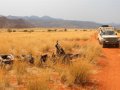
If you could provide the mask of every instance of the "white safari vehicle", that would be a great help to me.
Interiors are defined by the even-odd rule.
[[[99,28],[98,39],[100,44],[101,44],[103,48],[111,46],[117,47],[118,48],[120,44],[120,39],[117,35],[117,34],[114,29],[114,27],[108,25],[104,25],[100,27]]]

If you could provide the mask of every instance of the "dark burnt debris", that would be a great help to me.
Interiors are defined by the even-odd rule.
[[[11,54],[6,55],[8,54],[1,54],[0,57],[0,66],[8,65],[13,64],[14,58],[15,57]]]
[[[58,61],[56,60],[61,60],[61,62],[65,64],[70,63],[71,60],[77,58],[81,57],[80,56],[80,54],[78,54],[66,53],[58,41],[57,41],[55,45],[56,50],[55,54],[53,51],[53,53],[50,57],[48,54],[44,54],[40,56],[39,57],[39,62],[42,64],[47,63],[45,62],[49,59],[53,61],[54,62]],[[20,61],[29,63],[30,64],[34,64],[35,60],[35,59],[32,54],[24,55],[24,54],[17,56],[14,57],[14,55],[8,54],[4,55],[6,54],[1,54],[0,57],[0,65],[8,65],[6,64],[12,65],[13,64],[14,58],[15,58]]]
[[[56,48],[56,56],[60,58],[62,58],[62,62],[65,63],[70,63],[70,60],[80,57],[80,54],[77,54],[65,53],[64,49],[60,46],[59,42],[57,41],[55,46]]]

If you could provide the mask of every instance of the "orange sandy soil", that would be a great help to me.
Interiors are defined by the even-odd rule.
[[[96,80],[97,78],[99,85],[100,83],[99,90],[120,90],[120,49],[110,48],[106,48],[104,49],[103,50],[104,56],[99,59],[99,65],[100,65],[102,66],[96,76]]]
[[[103,48],[102,51],[103,52],[102,55],[98,60],[98,67],[97,65],[98,72],[96,73],[94,79],[95,77],[95,81],[97,81],[97,87],[98,89],[96,90],[120,90],[120,48]],[[91,41],[95,42],[99,42],[96,40],[96,33],[91,39]]]
[[[103,53],[101,57],[99,58],[98,63],[99,66],[96,68],[98,68],[98,72],[95,76],[95,80],[96,79],[99,86],[98,85],[98,90],[120,90],[120,48],[103,48],[102,51]],[[97,40],[93,38],[92,40],[96,42]]]

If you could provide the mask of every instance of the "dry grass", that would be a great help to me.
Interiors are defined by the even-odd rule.
[[[42,74],[38,77],[34,76],[36,75],[32,76],[29,76],[29,79],[27,81],[27,90],[50,90],[49,85],[49,74],[47,73],[42,72]],[[44,73],[44,74],[43,75],[43,73]]]
[[[30,80],[28,81],[27,90],[50,90],[48,87],[48,83],[45,79],[41,78],[42,79],[38,79]]]
[[[95,42],[91,43],[81,47],[80,50],[80,54],[81,52],[82,58],[83,60],[87,60],[88,62],[95,63],[97,59],[97,57],[101,55],[102,51],[102,50],[101,46],[97,43],[93,43]]]
[[[10,79],[9,81],[8,71],[4,70],[0,70],[0,90],[5,90],[5,88],[10,87]]]
[[[91,70],[92,65],[89,63],[85,61],[80,61],[75,63],[71,66],[70,66],[69,70],[70,76],[69,74],[70,79],[69,77],[69,82],[72,83],[76,84],[83,85],[89,82],[90,80],[90,76],[92,73],[92,68]]]
[[[24,62],[16,61],[15,60],[14,65],[13,67],[16,73],[16,74],[20,74],[22,75],[27,72],[26,71],[27,64]]]
[[[41,32],[25,33],[21,32],[7,33],[9,32],[0,33],[0,42],[5,42],[0,44],[0,47],[2,47],[0,50],[1,52],[0,53],[9,53],[16,54],[20,55],[18,54],[23,54],[32,53],[34,55],[38,55],[44,52],[45,53],[49,51],[50,51],[54,50],[54,46],[57,40],[59,40],[63,45],[67,43],[70,43],[72,39],[72,42],[83,40],[89,39],[93,33],[91,32],[85,32],[79,31],[81,32],[50,32],[52,33],[46,32]],[[71,44],[67,45],[68,46]]]
[[[90,44],[88,43],[87,45],[83,46],[81,46],[79,50],[80,50],[81,56],[82,54],[81,58],[73,60],[76,62],[74,62],[69,66],[63,69],[65,70],[60,72],[62,73],[61,76],[61,80],[62,82],[67,84],[70,85],[76,84],[79,85],[87,85],[90,81],[91,83],[91,79],[90,77],[93,73],[93,69],[94,71],[93,67],[95,64],[96,61],[97,63],[97,57],[99,57],[99,55],[100,55],[102,51],[101,52],[101,47],[96,43],[97,44],[93,43],[95,44]],[[91,52],[92,50],[92,54]]]
[[[13,69],[15,72],[16,77],[18,85],[22,84],[23,80],[23,78],[25,75],[26,73],[27,75],[27,65],[28,67],[27,63],[18,61],[15,61],[13,67]]]
[[[20,62],[16,60],[13,65],[12,71],[13,70],[17,80],[18,85],[22,85],[25,80],[25,83],[24,84],[27,89],[28,90],[50,90],[50,88],[48,87],[50,76],[51,78],[51,73],[55,72],[61,75],[61,80],[64,84],[64,82],[70,85],[71,84],[79,84],[81,85],[86,83],[89,82],[90,78],[88,77],[91,75],[93,63],[89,63],[96,61],[101,52],[101,49],[99,45],[94,43],[95,44],[88,44],[89,40],[91,37],[95,32],[96,31],[73,31],[73,30],[65,32],[40,32],[36,29],[37,32],[27,33],[29,32],[10,32],[12,33],[5,32],[1,32],[0,35],[0,42],[4,42],[5,43],[0,43],[0,47],[2,47],[0,50],[1,51],[0,53],[3,54],[11,54],[16,55],[27,54],[31,53],[35,58],[35,65],[33,66],[28,66],[30,65],[24,62]],[[54,51],[55,53],[55,45],[57,40],[60,41],[61,46],[62,46],[67,53],[79,53],[83,56],[82,57],[76,60],[70,65],[62,65],[58,59],[56,63],[55,63],[52,62],[50,58],[46,63],[47,67],[45,68],[41,68],[39,67],[43,67],[40,62],[39,59],[41,54],[48,53],[50,56]],[[0,86],[2,82],[5,80],[7,79],[3,78],[3,74],[4,73],[0,72]],[[36,68],[34,71],[34,67]],[[39,29],[42,30],[44,29]],[[31,71],[28,70],[30,69]],[[92,54],[91,52],[92,50]]]
[[[81,86],[85,86],[89,83],[91,82],[91,78],[90,77],[93,73],[92,74],[93,68],[92,67],[93,65],[86,61],[78,61],[76,62],[72,65],[65,69],[63,73],[62,71],[61,77],[61,81],[63,84],[67,84],[69,86],[77,85]]]

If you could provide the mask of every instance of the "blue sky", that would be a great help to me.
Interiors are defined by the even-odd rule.
[[[120,0],[0,0],[0,14],[3,15],[7,15],[24,16],[29,16],[33,15],[42,16],[46,15],[58,18],[68,19],[73,20],[92,21],[98,22],[105,23],[109,22],[120,23]]]

